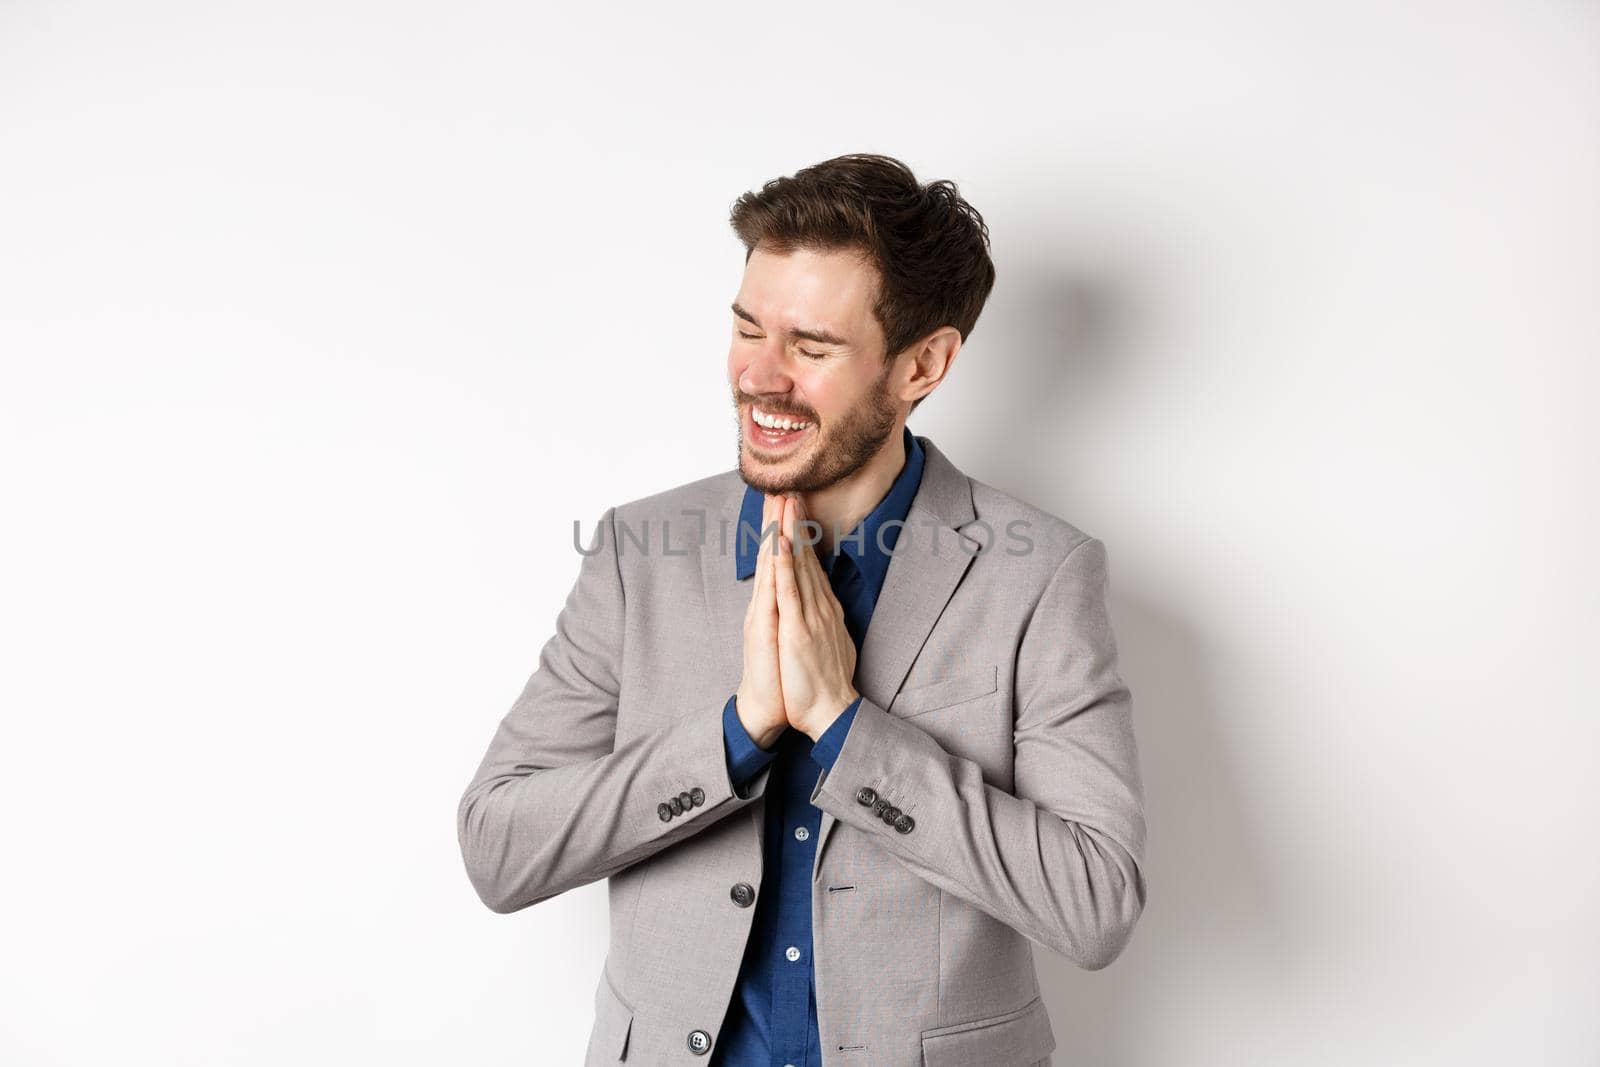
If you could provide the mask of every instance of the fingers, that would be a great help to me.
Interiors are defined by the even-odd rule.
[[[806,617],[804,605],[800,594],[792,541],[788,533],[792,530],[792,501],[786,497],[782,504],[780,528],[783,532],[781,544],[775,554],[776,597],[780,616],[786,613],[796,622],[804,622]]]
[[[759,537],[755,581],[748,613],[750,617],[762,616],[763,621],[769,622],[775,619],[777,607],[775,594],[773,558],[775,554],[772,543],[765,537]],[[781,508],[781,502],[770,495],[763,493],[763,506],[762,527],[758,534],[763,533],[776,518]]]
[[[803,552],[800,567],[802,574],[801,588],[802,596],[814,620],[843,610],[837,606],[837,599],[833,595],[829,577],[822,567],[818,553],[813,545],[811,551]],[[796,498],[797,523],[808,518],[803,503]]]
[[[760,543],[760,550],[758,554],[758,590],[762,600],[762,610],[775,618],[777,610],[776,587],[776,557],[778,553],[777,530],[773,529],[772,537],[762,536]],[[763,533],[772,525],[781,520],[782,499],[764,494],[763,515]]]
[[[804,507],[798,496],[785,495],[768,501],[772,507],[771,519],[778,523],[780,539],[771,546],[763,542],[763,551],[772,556],[773,567],[762,570],[763,574],[771,573],[772,581],[769,587],[774,607],[780,613],[793,610],[812,632],[827,619],[843,622],[843,608],[833,593],[829,577],[823,569],[814,545],[800,545],[798,525],[807,519]],[[764,512],[764,523],[769,521]]]
[[[815,543],[802,546],[797,558],[797,575],[802,601],[808,622],[814,627],[819,626],[829,613],[826,596],[827,577],[821,568],[819,556]],[[797,495],[795,501],[795,527],[798,532],[800,525],[808,521],[803,503]],[[810,540],[811,532],[806,530],[806,539]]]
[[[796,562],[797,582],[809,621],[815,622],[823,612],[825,601],[817,578],[821,572],[820,561],[814,545],[807,545],[800,548]],[[794,517],[793,525],[796,532],[806,518],[804,506],[798,495],[793,501]],[[821,579],[826,583],[826,574]]]

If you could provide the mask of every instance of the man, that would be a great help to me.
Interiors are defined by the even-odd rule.
[[[1056,1042],[1035,975],[1031,941],[1092,969],[1107,966],[1125,947],[1145,903],[1143,798],[1130,706],[1107,613],[1107,551],[1096,537],[962,473],[928,438],[910,434],[905,418],[946,376],[994,284],[985,224],[948,181],[921,185],[899,161],[854,154],[823,162],[738,199],[731,220],[748,253],[733,312],[728,378],[740,427],[738,468],[607,509],[537,668],[500,726],[458,809],[461,848],[472,884],[489,908],[508,913],[607,877],[612,925],[585,1063],[724,1064],[728,1067],[1048,1065]]]

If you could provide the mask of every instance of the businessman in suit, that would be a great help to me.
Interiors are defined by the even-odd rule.
[[[608,878],[610,932],[585,1062],[793,1067],[1048,1067],[1056,1041],[1033,966],[1035,942],[1095,970],[1121,954],[1145,905],[1143,799],[1129,690],[1121,678],[1107,609],[1108,559],[1101,540],[962,472],[929,438],[912,434],[905,420],[946,375],[994,284],[986,227],[950,182],[921,183],[890,157],[854,154],[823,162],[739,198],[730,221],[747,249],[744,275],[733,307],[727,374],[739,427],[738,467],[606,510],[536,669],[500,725],[457,810],[461,850],[473,887],[493,911],[514,912],[578,886]]]

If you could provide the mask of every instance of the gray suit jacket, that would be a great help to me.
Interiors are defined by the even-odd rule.
[[[859,654],[855,683],[863,699],[832,771],[819,773],[810,799],[822,812],[812,883],[816,1004],[826,1067],[1023,1067],[1048,1063],[1056,1040],[1039,990],[1030,941],[1094,970],[1110,963],[1126,945],[1145,903],[1143,798],[1129,690],[1120,676],[1107,607],[1107,555],[1101,540],[961,472],[925,436],[925,468]],[[470,881],[490,909],[509,913],[606,877],[611,931],[585,1063],[705,1064],[730,1000],[754,913],[748,887],[762,887],[763,806],[770,766],[739,791],[728,778],[720,712],[742,677],[742,625],[754,580],[736,581],[733,555],[744,482],[731,470],[607,509],[536,669],[500,725],[458,808],[459,841]],[[885,821],[886,804],[911,818]]]

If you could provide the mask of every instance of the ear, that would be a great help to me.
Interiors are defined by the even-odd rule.
[[[906,367],[901,373],[905,376],[897,383],[896,394],[903,402],[912,403],[931,393],[944,379],[961,347],[962,339],[958,330],[949,326],[940,328],[906,351],[911,355]]]

